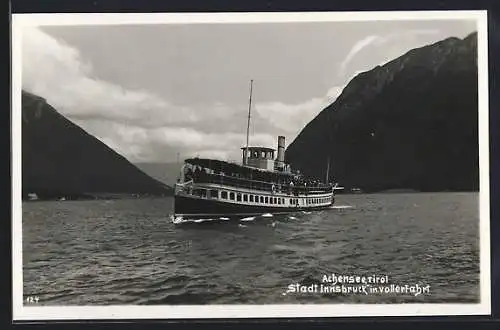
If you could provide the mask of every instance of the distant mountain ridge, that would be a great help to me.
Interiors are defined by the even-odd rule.
[[[28,194],[34,193],[43,198],[55,198],[60,197],[79,198],[83,196],[96,196],[106,194],[140,194],[163,195],[171,194],[171,189],[145,174],[123,157],[59,113],[41,97],[22,90],[22,184],[23,198],[27,198]]]
[[[153,178],[171,187],[173,187],[177,180],[179,176],[182,164],[178,163],[172,163],[164,162],[166,163],[154,162],[138,162],[133,164],[147,174]]]
[[[308,123],[286,150],[286,160],[305,174],[325,179],[328,158],[330,160],[330,180],[334,179],[347,187],[359,187],[366,191],[377,191],[389,189],[414,189],[420,191],[475,191],[479,190],[477,55],[477,34],[473,33],[463,39],[449,38],[430,45],[412,50],[390,62],[358,75],[350,81],[336,101],[327,107]]]

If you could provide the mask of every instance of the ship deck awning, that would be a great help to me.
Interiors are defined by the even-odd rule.
[[[244,174],[258,173],[267,174],[271,176],[285,176],[290,177],[295,175],[292,173],[277,171],[271,171],[257,168],[220,160],[205,158],[190,158],[185,160],[185,163],[195,166],[199,166],[221,172],[230,172]]]
[[[272,152],[277,150],[272,148],[267,147],[263,147],[249,146],[248,148],[246,147],[241,147],[241,150],[244,150],[248,149],[250,151],[259,151]]]

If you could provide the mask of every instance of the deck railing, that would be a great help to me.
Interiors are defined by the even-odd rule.
[[[325,193],[332,192],[332,185],[318,184],[311,185],[296,183],[292,185],[286,184],[274,183],[243,178],[218,174],[210,174],[203,172],[199,172],[201,173],[193,174],[192,178],[195,183],[205,183],[225,185],[237,188],[240,188],[280,193],[286,193],[292,195],[319,193]]]

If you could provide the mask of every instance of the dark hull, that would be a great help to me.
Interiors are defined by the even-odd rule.
[[[220,216],[243,215],[259,215],[267,213],[278,214],[283,214],[301,211],[311,211],[329,208],[332,205],[313,207],[276,207],[253,205],[245,205],[221,202],[216,200],[192,198],[183,196],[175,196],[175,215],[192,216]]]

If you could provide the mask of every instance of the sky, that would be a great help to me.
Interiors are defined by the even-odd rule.
[[[211,157],[241,162],[241,147],[245,145],[249,99],[250,80],[253,79],[250,145],[276,148],[278,135],[285,135],[287,144],[292,142],[303,127],[336,98],[352,77],[359,73],[385,63],[413,49],[450,37],[462,38],[476,30],[475,21],[457,20],[437,21],[302,22],[298,23],[216,24],[100,25],[24,27],[22,45],[22,88],[43,97],[62,114],[132,162],[176,162],[178,157]]]

